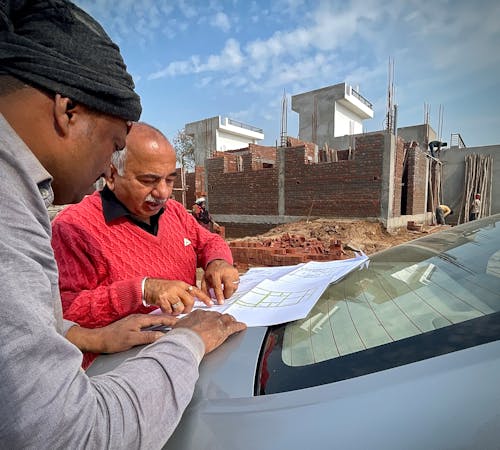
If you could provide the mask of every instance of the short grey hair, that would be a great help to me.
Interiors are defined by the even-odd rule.
[[[116,169],[119,176],[123,176],[125,171],[125,165],[128,151],[126,145],[121,151],[117,151],[113,152],[111,159],[111,163]]]

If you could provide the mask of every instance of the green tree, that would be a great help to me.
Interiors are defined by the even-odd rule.
[[[173,140],[174,148],[176,152],[177,157],[177,161],[181,167],[183,167],[188,172],[193,171],[195,167],[194,152],[194,141],[192,136],[186,134],[185,129],[180,129],[177,133]]]

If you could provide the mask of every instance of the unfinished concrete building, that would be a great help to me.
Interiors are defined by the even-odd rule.
[[[363,132],[363,120],[373,118],[373,109],[372,104],[349,85],[345,83],[340,83],[335,85],[292,96],[292,110],[299,114],[299,138],[304,141],[316,143],[321,149],[325,146],[336,147],[334,138],[357,135]],[[348,139],[343,147],[348,147],[350,143]]]
[[[244,147],[250,144],[255,144],[264,139],[264,134],[262,129],[227,118],[221,119],[220,115],[211,118],[189,123],[185,125],[185,130],[186,134],[193,137],[195,149],[195,166],[205,166],[205,159],[212,157],[215,153]]]
[[[453,147],[434,156],[428,151],[428,144],[437,138],[435,131],[427,124],[362,134],[362,121],[373,116],[371,104],[344,82],[333,86],[297,95],[292,97],[292,109],[299,113],[299,139],[288,137],[285,145],[278,147],[261,146],[253,143],[232,150],[213,147],[204,167],[197,167],[196,174],[187,174],[188,196],[188,208],[198,194],[207,195],[209,208],[216,221],[225,226],[227,237],[236,237],[261,233],[279,224],[318,217],[380,221],[389,229],[405,226],[410,221],[428,224],[434,223],[435,206],[443,202],[455,207],[464,188],[463,184],[455,189],[449,180],[454,179],[458,187],[463,176],[464,155],[458,157]],[[499,212],[494,189],[487,194],[493,199],[491,213]],[[499,169],[492,164],[491,178]],[[483,152],[492,153],[487,147]],[[461,194],[452,194],[456,189]]]

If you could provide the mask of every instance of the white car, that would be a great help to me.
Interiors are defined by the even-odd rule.
[[[327,289],[306,319],[277,326],[251,328],[233,337],[203,360],[194,396],[177,429],[165,445],[164,449],[217,449],[221,450],[250,449],[395,449],[500,449],[500,214],[429,235],[371,256],[368,267],[353,272]],[[125,353],[99,357],[88,371],[89,375],[105,372],[139,349],[135,348]]]

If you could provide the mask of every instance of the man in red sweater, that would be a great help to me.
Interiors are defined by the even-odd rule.
[[[181,204],[170,198],[176,175],[176,157],[174,149],[162,133],[149,125],[135,122],[126,140],[126,149],[114,154],[104,189],[85,198],[78,204],[69,206],[57,215],[52,224],[53,234],[52,243],[59,269],[59,280],[64,317],[88,328],[102,327],[133,313],[148,313],[159,307],[164,312],[176,315],[191,312],[196,297],[208,305],[212,305],[211,292],[219,304],[233,294],[239,283],[238,271],[234,267],[231,252],[224,239],[200,226]],[[196,286],[196,267],[201,267],[205,270],[200,289]],[[85,355],[84,366],[94,359],[94,355]]]

